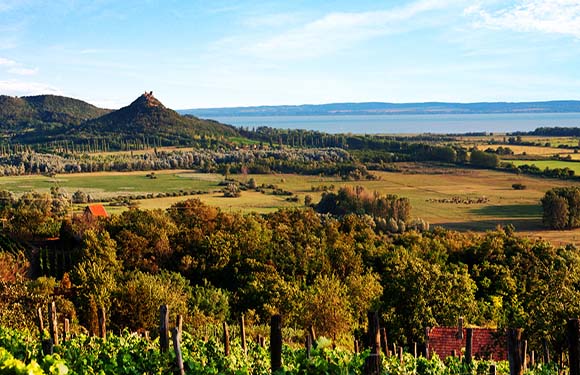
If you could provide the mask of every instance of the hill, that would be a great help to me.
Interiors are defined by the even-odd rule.
[[[183,114],[191,114],[205,118],[228,116],[285,116],[308,115],[369,115],[432,114],[474,114],[497,113],[547,113],[570,112],[580,112],[580,101],[545,101],[541,102],[514,102],[451,103],[439,102],[413,103],[390,103],[378,102],[356,103],[338,103],[314,105],[296,105],[243,107],[187,109],[178,111]]]
[[[87,120],[99,117],[109,112],[109,110],[99,108],[80,100],[66,97],[51,95],[46,95],[23,97],[2,96],[0,98],[0,130],[16,132],[27,130],[25,131],[31,131],[38,127],[73,126],[78,125]]]
[[[12,144],[34,145],[46,150],[56,147],[68,148],[74,145],[91,145],[91,148],[84,147],[79,150],[96,149],[130,149],[140,144],[164,146],[193,145],[205,146],[204,137],[216,138],[238,136],[237,128],[211,120],[203,120],[190,115],[183,116],[176,112],[167,108],[149,92],[140,96],[130,105],[114,111],[99,108],[80,100],[61,96],[47,95],[23,97],[0,96],[0,137]]]
[[[129,105],[100,117],[83,123],[80,127],[71,129],[69,135],[86,138],[95,137],[106,137],[110,139],[156,139],[159,145],[186,145],[191,144],[192,139],[202,136],[234,136],[238,134],[234,127],[222,124],[215,121],[202,120],[192,116],[183,116],[173,110],[167,108],[157,99],[153,96],[152,92],[146,92]]]

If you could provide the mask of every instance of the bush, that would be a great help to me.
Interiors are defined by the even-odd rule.
[[[512,184],[512,189],[517,190],[524,190],[528,187],[526,185],[519,183],[516,183]]]

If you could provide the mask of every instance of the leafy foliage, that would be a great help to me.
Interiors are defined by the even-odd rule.
[[[173,351],[162,353],[158,350],[159,344],[157,340],[148,340],[124,331],[119,336],[110,334],[107,340],[80,335],[54,348],[56,354],[44,356],[40,353],[40,344],[31,345],[27,357],[18,352],[18,344],[27,340],[28,334],[23,332],[0,330],[0,374],[65,375],[85,374],[89,375],[114,374],[124,375],[163,374],[175,372]],[[213,337],[206,341],[197,339],[184,332],[181,345],[185,373],[190,374],[210,375],[220,374],[263,375],[270,374],[270,360],[268,347],[264,348],[250,340],[247,354],[243,353],[239,339],[235,338],[231,343],[231,355],[225,356],[223,344]],[[328,347],[328,340],[320,339],[308,357],[305,350],[284,345],[282,354],[283,360],[282,368],[276,374],[298,375],[349,374],[363,374],[364,363],[369,354],[368,350],[358,354],[343,349]],[[458,358],[450,357],[443,360],[434,355],[430,360],[422,357],[416,358],[406,353],[401,361],[397,356],[381,357],[381,374],[406,375],[474,375],[487,373],[491,363],[497,365],[497,375],[509,375],[508,362],[495,363],[478,359],[471,364],[467,364]],[[527,370],[526,375],[556,375],[560,369],[552,363],[545,365],[536,365]],[[12,342],[6,339],[11,336]]]
[[[548,191],[542,199],[543,217],[544,224],[553,229],[572,229],[580,226],[580,189],[577,187],[564,187],[562,188],[555,188]]]

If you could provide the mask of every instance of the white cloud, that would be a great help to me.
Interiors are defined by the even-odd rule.
[[[0,66],[5,66],[12,67],[10,66],[15,66],[18,64],[15,61],[5,58],[0,57]]]
[[[2,67],[6,68],[6,73],[25,76],[35,75],[38,71],[38,68],[29,68],[22,65],[22,64],[10,59],[0,57],[0,68]]]
[[[24,76],[29,76],[37,74],[39,69],[37,68],[36,68],[15,67],[8,70],[8,73]]]
[[[62,95],[62,92],[58,89],[49,85],[43,83],[37,82],[31,82],[12,80],[6,81],[0,81],[0,92],[6,95],[12,95],[16,96],[27,95],[51,94],[58,95]]]
[[[517,4],[511,7],[493,11],[486,10],[481,5],[471,6],[464,11],[468,15],[475,15],[477,18],[475,24],[476,26],[494,29],[508,29],[520,32],[541,32],[546,33],[568,35],[580,38],[580,1],[576,0],[519,0]]]
[[[464,2],[461,0],[420,0],[408,5],[387,10],[366,12],[341,12],[331,13],[309,23],[250,45],[246,45],[242,50],[260,57],[278,59],[296,59],[320,56],[350,47],[355,44],[378,36],[402,32],[418,25],[425,26],[432,20],[422,18],[422,22],[415,22],[412,26],[409,20],[425,13],[447,8],[451,5]]]
[[[242,21],[242,25],[253,28],[266,27],[280,27],[295,24],[301,20],[304,16],[298,13],[275,13],[277,14],[260,15],[247,17]]]

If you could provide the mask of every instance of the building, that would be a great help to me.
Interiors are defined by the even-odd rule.
[[[93,205],[89,205],[85,208],[84,213],[85,217],[90,218],[108,217],[109,216],[103,205],[99,204],[95,204]]]

